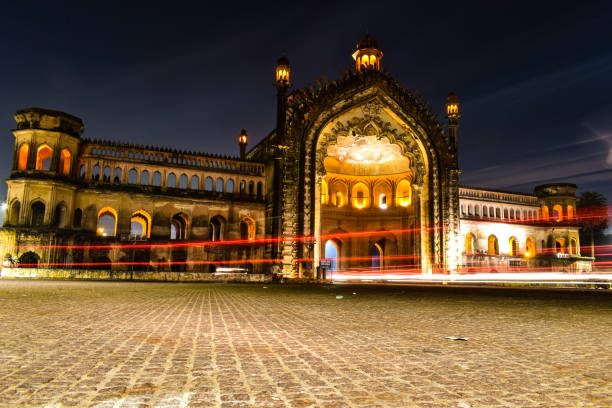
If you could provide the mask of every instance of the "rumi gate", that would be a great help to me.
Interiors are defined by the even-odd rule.
[[[234,157],[83,138],[84,126],[80,118],[58,111],[31,107],[17,111],[13,163],[9,177],[5,219],[0,235],[3,277],[23,268],[77,270],[184,272],[203,273],[224,270],[241,270],[256,274],[276,272],[287,278],[322,278],[325,271],[372,272],[399,269],[416,273],[456,273],[543,267],[576,272],[590,270],[592,258],[581,256],[575,212],[575,184],[564,183],[537,186],[533,194],[470,187],[459,185],[458,146],[459,101],[452,92],[447,99],[445,123],[441,123],[416,94],[407,92],[391,75],[380,70],[383,56],[376,40],[367,34],[358,44],[353,56],[356,65],[337,79],[290,91],[291,68],[286,58],[279,59],[276,69],[277,107],[276,125],[269,135],[247,152],[248,136],[245,130],[238,137],[240,156]]]

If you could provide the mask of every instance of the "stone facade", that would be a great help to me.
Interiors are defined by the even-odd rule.
[[[402,265],[419,273],[458,272],[462,263],[474,264],[489,230],[508,225],[504,211],[513,206],[512,211],[571,211],[563,219],[551,224],[548,219],[513,225],[513,236],[533,237],[539,252],[533,251],[532,258],[545,263],[545,250],[563,241],[567,248],[579,247],[574,219],[575,197],[571,185],[544,186],[536,191],[539,196],[508,194],[525,202],[491,198],[496,193],[480,189],[460,189],[457,152],[459,109],[457,97],[450,93],[446,107],[448,131],[417,94],[408,92],[389,74],[380,70],[381,53],[375,40],[368,35],[357,45],[355,69],[345,71],[336,81],[317,80],[317,85],[291,91],[289,60],[280,58],[276,69],[277,116],[275,129],[247,153],[246,131],[239,136],[240,158],[222,157],[211,154],[83,139],[83,121],[66,113],[37,108],[17,111],[13,166],[8,180],[7,214],[0,235],[0,255],[6,264],[18,260],[23,267],[42,263],[50,267],[99,268],[121,271],[127,268],[154,272],[211,272],[220,266],[260,273],[279,272],[290,278],[321,278],[320,266],[344,269],[384,268]],[[468,210],[484,201],[495,202],[503,215],[485,218]],[[499,236],[497,253],[491,253],[486,265],[512,264],[501,258],[507,236]],[[555,258],[569,264],[582,260],[578,252]],[[467,234],[474,239],[469,251],[463,249]],[[222,246],[218,241],[236,241]]]

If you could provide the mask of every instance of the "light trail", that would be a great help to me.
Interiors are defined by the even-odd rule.
[[[169,243],[135,244],[123,244],[117,243],[94,245],[22,245],[14,247],[21,249],[106,249],[131,248],[129,249],[159,248],[216,246],[239,246],[274,243],[300,242],[317,241],[316,236],[310,235],[308,236],[269,238],[261,238],[250,240],[241,239],[237,240],[211,241],[194,241]],[[323,240],[337,238],[360,237],[368,237],[372,235],[382,235],[407,233],[419,231],[432,231],[438,229],[442,230],[444,227],[438,228],[422,228],[364,231],[341,233],[333,233],[320,235],[318,239]]]

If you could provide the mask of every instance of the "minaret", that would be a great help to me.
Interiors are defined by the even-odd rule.
[[[357,44],[357,49],[352,55],[356,62],[356,71],[369,70],[375,70],[380,71],[380,62],[383,56],[383,54],[378,47],[378,41],[367,33]]]
[[[290,67],[288,59],[286,57],[282,56],[277,62],[275,77],[275,85],[277,89],[277,125],[276,129],[277,135],[277,139],[281,139],[284,137],[286,108],[287,104],[287,97],[288,89],[290,86]]]
[[[288,91],[290,84],[290,67],[288,59],[283,56],[277,61],[275,76],[275,85],[277,89],[277,119],[272,160],[273,162],[273,188],[274,196],[272,200],[271,217],[271,236],[279,239],[281,231],[281,210],[283,199],[282,183],[284,176],[284,152],[280,146],[284,146],[286,141],[286,118]],[[281,247],[281,241],[271,244],[271,255],[272,259],[280,259],[282,250]]]
[[[458,120],[462,117],[459,113],[459,103],[457,95],[451,92],[447,97],[446,112],[446,117],[448,121],[449,142],[453,156],[454,156],[457,161],[458,143]]]
[[[243,128],[239,137],[240,157],[241,160],[245,160],[246,156],[246,148],[248,140],[248,136],[246,130],[244,129]]]

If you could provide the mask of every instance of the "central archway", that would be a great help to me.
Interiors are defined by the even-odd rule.
[[[434,223],[430,214],[435,202],[429,198],[431,176],[424,148],[413,130],[396,115],[376,101],[370,101],[363,105],[358,105],[337,116],[322,127],[317,138],[314,161],[315,170],[314,207],[314,236],[326,237],[335,230],[342,229],[347,234],[341,269],[362,270],[382,267],[382,248],[369,244],[370,238],[382,230],[392,232],[396,244],[385,250],[385,267],[400,263],[420,266],[423,271],[429,271],[436,247],[434,243],[439,234],[438,228],[428,228]],[[315,264],[327,256],[329,240],[318,239],[314,251]]]

